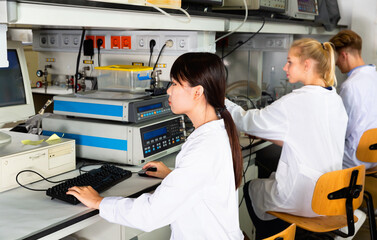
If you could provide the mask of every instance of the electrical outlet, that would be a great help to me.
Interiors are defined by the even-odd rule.
[[[100,48],[103,49],[107,48],[106,47],[105,36],[95,36],[95,48],[98,48],[97,42],[99,41],[97,40],[102,40],[102,44]]]
[[[268,39],[265,43],[266,45],[265,46],[269,48],[274,48],[275,46],[275,40],[273,39]]]
[[[40,47],[47,47],[48,45],[48,36],[45,34],[41,34],[40,37],[39,43]]]
[[[188,50],[189,42],[189,38],[187,37],[183,37],[184,36],[180,37],[177,37],[176,44],[176,49],[179,50]]]
[[[161,46],[159,40],[160,42],[160,40],[159,36],[155,35],[151,35],[153,36],[147,36],[147,41],[146,43],[148,51],[150,48],[150,44],[149,46],[150,41],[155,40],[156,44],[154,47],[154,53],[156,49],[159,50],[160,50],[161,47],[159,46]]]
[[[176,50],[176,37],[174,36],[165,36],[164,39],[164,43],[169,40],[172,41],[172,45],[173,46],[169,47],[168,46],[164,49],[169,50]]]
[[[120,49],[121,43],[120,36],[112,36],[111,35],[110,40],[111,49]]]
[[[132,49],[131,46],[132,48],[131,42],[132,44],[131,36],[121,36],[121,49]]]
[[[61,46],[67,48],[65,47],[70,47],[72,46],[72,42],[71,35],[66,34],[62,34],[61,37],[61,44],[62,42]]]
[[[58,34],[50,34],[52,35],[48,35],[48,46],[53,48],[54,47],[59,47],[59,43]]]
[[[72,46],[75,47],[79,47],[80,45],[81,40],[81,36],[79,35],[72,35]]]
[[[148,44],[149,46],[149,43],[147,43],[147,39],[146,36],[137,36],[136,39],[136,49],[147,49],[149,48]]]

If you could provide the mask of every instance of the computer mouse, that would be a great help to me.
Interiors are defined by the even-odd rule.
[[[138,173],[139,176],[141,176],[152,177],[146,174],[147,171],[156,172],[157,170],[157,168],[155,167],[151,167],[146,169],[141,169]]]

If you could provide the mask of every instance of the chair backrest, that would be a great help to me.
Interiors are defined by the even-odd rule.
[[[296,224],[293,223],[287,228],[283,231],[277,234],[267,238],[263,239],[264,240],[294,240],[295,238],[296,228]]]
[[[364,132],[361,138],[360,139],[359,144],[357,148],[356,155],[357,159],[364,162],[377,162],[377,128],[373,128],[375,129],[370,129]]]
[[[319,215],[326,215],[330,216],[341,215],[346,215],[346,198],[341,196],[343,195],[352,194],[352,204],[353,210],[357,209],[362,204],[365,178],[365,164],[351,168],[324,173],[318,180],[315,187],[312,200],[312,210]],[[352,185],[352,189],[348,189]],[[330,200],[329,198],[336,198]]]

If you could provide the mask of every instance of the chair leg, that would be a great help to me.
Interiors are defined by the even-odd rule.
[[[369,219],[370,235],[372,240],[375,239],[377,239],[377,235],[375,217],[373,203],[372,195],[369,192],[365,191],[364,191],[364,198],[366,202],[367,206],[368,215]]]

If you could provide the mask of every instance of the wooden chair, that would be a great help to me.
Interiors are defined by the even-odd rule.
[[[290,226],[283,231],[270,237],[263,239],[264,240],[294,240],[295,238],[296,228],[296,224],[291,224]]]
[[[377,128],[373,128],[375,129],[370,129],[364,132],[361,138],[360,139],[358,147],[356,151],[356,155],[357,159],[363,162],[377,163]],[[369,176],[377,177],[377,165],[376,167],[369,169],[366,170],[366,175]]]
[[[354,223],[358,221],[357,217],[354,214],[354,210],[358,208],[362,205],[365,177],[365,165],[361,165],[356,167],[329,172],[322,175],[318,180],[315,187],[312,200],[312,208],[315,213],[324,216],[314,217],[303,217],[281,212],[267,212],[289,223],[294,223],[299,227],[308,231],[320,233],[333,232],[342,237],[346,237],[353,236],[355,232],[355,227]],[[341,232],[339,229],[348,226],[348,233]]]
[[[369,130],[365,131],[360,139],[359,144],[356,151],[356,156],[358,160],[364,162],[377,163],[377,128],[369,129]],[[366,202],[367,206],[367,210],[369,221],[371,239],[377,239],[377,234],[375,218],[373,202],[372,196],[369,192],[365,191],[364,194],[364,198]],[[366,170],[366,176],[371,176],[377,178],[377,166]]]

